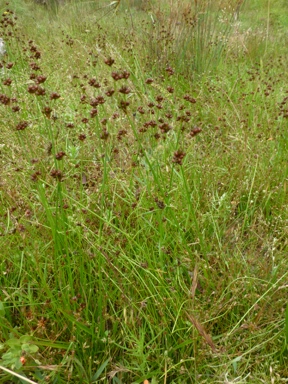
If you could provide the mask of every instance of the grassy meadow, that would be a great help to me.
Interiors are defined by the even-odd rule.
[[[37,3],[27,0],[1,0],[0,5],[0,36],[6,43],[6,54],[0,58],[0,251],[0,383],[162,384],[215,383],[288,383],[288,369],[288,82],[288,2],[283,0],[149,1],[78,1]]]

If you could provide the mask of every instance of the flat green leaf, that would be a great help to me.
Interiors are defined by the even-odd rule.
[[[29,343],[32,339],[32,337],[28,335],[24,335],[22,336],[21,336],[19,340],[20,340],[21,343]]]
[[[93,376],[92,378],[92,382],[96,381],[100,376],[106,367],[109,361],[109,359],[108,359],[103,363],[101,365]]]
[[[14,366],[16,370],[18,370],[22,368],[22,364],[19,358],[15,361]]]
[[[192,344],[194,342],[191,338],[190,340],[187,340],[180,344],[175,347],[174,350],[180,349],[187,345]]]
[[[15,358],[15,354],[9,351],[7,352],[2,355],[2,359],[5,360],[10,360]]]
[[[61,349],[68,350],[72,348],[73,344],[72,342],[68,343],[62,342],[55,342],[57,343],[48,340],[34,339],[33,342],[40,346],[45,346],[45,347]]]
[[[1,365],[8,367],[11,367],[12,369],[16,366],[14,365],[19,361],[20,363],[20,360],[18,356],[17,358],[15,357],[8,360],[7,358],[7,360],[3,360],[1,361]]]
[[[288,303],[286,307],[285,322],[285,330],[286,344],[288,348]]]
[[[235,374],[237,371],[238,364],[237,363],[241,361],[242,357],[243,356],[240,356],[236,357],[236,358],[232,360],[232,363],[231,361],[233,368]]]
[[[36,353],[39,349],[39,347],[37,345],[33,344],[23,344],[22,346],[22,350],[28,353]]]
[[[2,358],[3,362],[6,361],[6,363],[12,364],[10,363],[13,362],[17,360],[21,356],[21,352],[19,350],[19,353],[7,352],[2,355]]]
[[[80,322],[75,320],[75,317],[74,317],[67,313],[63,312],[62,312],[66,318],[67,317],[72,323],[74,323],[77,328],[82,330],[86,333],[92,336],[93,334],[93,329],[85,325]]]
[[[15,338],[12,338],[6,341],[6,343],[7,345],[12,347],[15,346],[20,346],[21,344],[20,340]]]
[[[0,302],[0,317],[4,317],[5,315],[5,308],[3,302]]]

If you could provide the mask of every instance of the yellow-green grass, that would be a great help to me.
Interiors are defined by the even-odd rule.
[[[15,0],[1,6],[1,35],[7,44],[7,54],[2,60],[0,100],[1,137],[0,158],[1,175],[0,234],[1,263],[0,318],[0,365],[37,383],[250,383],[284,383],[287,376],[288,313],[287,308],[287,102],[288,98],[286,49],[278,2],[263,4],[263,22],[254,22],[256,2],[243,5],[237,21],[231,9],[226,9],[227,29],[223,29],[224,3],[208,3],[202,20],[197,13],[196,25],[188,24],[186,4],[164,2],[142,5],[121,2],[117,8],[111,3],[70,2],[57,7],[45,7]],[[26,382],[4,370],[0,368],[0,382]],[[269,23],[273,14],[281,25]]]

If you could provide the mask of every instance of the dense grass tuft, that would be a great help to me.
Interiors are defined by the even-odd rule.
[[[152,2],[76,2],[39,4],[13,0],[1,6],[0,36],[5,42],[7,53],[1,57],[0,100],[1,140],[0,146],[1,192],[0,216],[1,278],[0,303],[0,383],[178,383],[284,383],[287,376],[288,316],[287,207],[287,126],[288,108],[286,22],[280,3],[267,1],[258,12],[259,1],[243,2]]]

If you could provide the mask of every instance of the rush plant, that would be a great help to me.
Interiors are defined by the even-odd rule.
[[[0,383],[134,383],[157,384],[248,382],[285,382],[287,374],[287,202],[287,117],[287,37],[281,27],[282,13],[270,3],[269,33],[267,37],[267,6],[256,20],[257,0],[245,5],[235,22],[238,4],[229,2],[147,2],[143,8],[139,2],[66,2],[53,11],[29,1],[11,0],[10,4],[1,5],[0,33],[8,53],[1,58],[0,95],[1,142],[0,147],[0,322]]]

